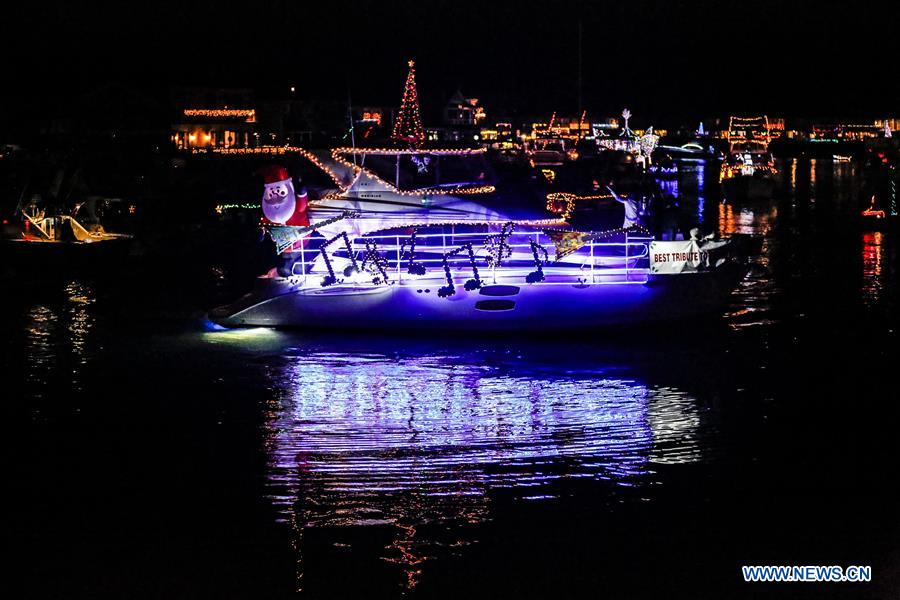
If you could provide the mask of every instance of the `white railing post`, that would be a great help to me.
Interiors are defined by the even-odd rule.
[[[398,235],[396,238],[397,266],[397,270],[398,284],[402,282],[401,255],[401,249],[400,238]]]
[[[590,266],[591,284],[595,284],[594,273],[594,240],[590,240]]]
[[[306,274],[305,251],[305,239],[301,241],[301,272],[303,276],[303,284],[306,285]]]
[[[625,266],[626,284],[629,280],[629,236],[627,232],[625,234]]]

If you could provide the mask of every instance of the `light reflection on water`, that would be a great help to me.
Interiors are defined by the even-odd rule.
[[[55,298],[31,305],[25,312],[24,335],[23,377],[27,394],[34,399],[45,398],[45,392],[57,383],[57,378],[62,378],[72,392],[82,391],[82,372],[93,356],[92,335],[95,319],[92,309],[95,299],[93,290],[88,284],[72,281],[63,286],[61,299]]]
[[[603,369],[574,372],[549,370],[523,364],[501,366],[482,363],[477,356],[441,355],[400,357],[374,354],[313,353],[286,357],[286,363],[268,368],[274,397],[268,411],[269,482],[273,501],[297,535],[298,557],[302,557],[303,530],[319,527],[389,526],[395,530],[382,558],[403,565],[409,588],[415,585],[420,562],[437,550],[434,541],[416,538],[417,527],[436,522],[473,525],[490,519],[491,491],[503,490],[522,501],[547,499],[558,495],[557,480],[585,478],[607,481],[616,486],[643,486],[653,480],[654,464],[679,464],[702,460],[704,446],[700,441],[701,420],[695,400],[678,389],[654,387]],[[464,546],[472,540],[456,539],[441,545]]]
[[[780,291],[770,276],[771,232],[778,218],[778,211],[776,206],[735,206],[731,204],[721,204],[719,208],[719,230],[723,235],[740,234],[764,237],[761,254],[750,259],[754,268],[750,275],[742,281],[732,295],[732,300],[727,316],[730,326],[735,329],[768,325],[773,323],[771,299]]]
[[[862,240],[862,284],[860,292],[864,304],[870,307],[877,305],[881,301],[886,282],[884,270],[886,260],[885,253],[885,233],[878,231],[864,233]]]

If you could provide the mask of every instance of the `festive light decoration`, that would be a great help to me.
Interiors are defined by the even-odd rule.
[[[753,162],[752,157],[749,161],[745,160],[740,160],[734,163],[723,162],[720,168],[720,181],[727,180],[739,175],[751,176],[755,173],[773,175],[778,172],[771,157],[767,158],[766,162]]]
[[[234,148],[192,149],[192,154],[205,154],[210,153],[228,155],[261,155],[280,156],[290,154],[297,154],[304,157],[329,176],[339,188],[343,191],[345,186],[341,178],[332,168],[321,161],[316,155],[309,151],[299,147],[291,146],[261,146],[253,148]]]
[[[264,225],[264,228],[276,245],[276,252],[280,254],[308,234],[315,232],[318,228],[323,227],[344,219],[359,217],[360,211],[344,211],[339,215],[305,226],[275,225]]]
[[[414,147],[419,147],[424,143],[426,135],[422,124],[419,107],[415,77],[414,60],[408,60],[409,69],[399,113],[395,122],[391,138],[399,143],[407,143]]]
[[[377,148],[358,148],[341,147],[331,150],[331,156],[335,161],[352,170],[355,176],[364,172],[393,192],[403,196],[484,194],[493,192],[497,189],[491,185],[472,186],[464,185],[452,188],[424,188],[406,191],[400,190],[370,170],[353,163],[342,155],[351,154],[396,155],[416,155],[425,153],[440,156],[461,156],[482,154],[486,151],[482,148],[474,149],[437,149],[424,151],[405,149]],[[234,148],[192,149],[192,154],[255,155],[280,156],[290,154],[297,154],[304,157],[329,176],[339,188],[338,192],[325,195],[322,200],[341,198],[350,186],[343,181],[342,177],[310,151],[294,146],[262,146],[253,148]]]
[[[566,220],[570,218],[575,209],[575,203],[579,201],[602,200],[606,200],[614,198],[611,194],[606,194],[583,196],[565,192],[556,192],[547,194],[546,198],[547,202],[546,206],[547,210],[556,214],[561,214],[562,218]]]
[[[473,278],[466,281],[464,287],[468,292],[482,287],[482,280],[480,279],[472,244],[466,243],[461,246],[443,255],[442,260],[443,267],[447,283],[447,286],[441,287],[438,291],[438,297],[445,298],[455,294],[455,288],[449,266],[448,259],[464,252],[468,253],[469,262],[473,272]]]
[[[729,121],[729,128],[725,131],[725,136],[733,152],[734,144],[747,143],[755,143],[767,146],[775,136],[771,132],[775,127],[771,124],[767,115],[763,115],[758,117],[742,117],[730,116]]]
[[[340,239],[343,239],[351,264],[344,271],[344,276],[349,277],[354,273],[358,273],[360,270],[353,251],[352,245],[346,232],[342,232],[326,241],[320,248],[320,254],[323,258],[328,274],[321,282],[321,287],[326,287],[343,281],[336,278],[330,259],[326,250],[328,246]]]
[[[370,155],[417,155],[424,154],[437,155],[460,156],[484,154],[487,151],[483,148],[443,149],[403,149],[382,147],[374,148],[337,147],[332,150],[332,154],[351,154],[356,153]]]
[[[870,208],[862,211],[861,216],[866,217],[872,217],[878,219],[882,219],[886,217],[885,211],[878,209],[874,209]]]
[[[373,285],[388,284],[390,283],[387,273],[388,260],[377,251],[377,244],[373,241],[365,240],[366,249],[360,269],[369,273],[372,275],[372,281]]]
[[[617,235],[628,234],[633,234],[650,235],[650,231],[643,227],[644,226],[637,226],[616,228],[599,232],[588,232],[549,230],[542,231],[554,242],[556,252],[555,260],[559,261],[566,256],[575,252],[587,243],[609,238]]]
[[[401,256],[406,258],[408,265],[407,273],[416,276],[421,276],[426,273],[426,269],[424,265],[415,261],[415,248],[416,248],[418,228],[416,228],[408,239],[403,242],[400,249]],[[407,246],[409,246],[409,250],[405,251]]]
[[[222,204],[216,205],[215,210],[218,214],[222,214],[225,210],[243,209],[241,210],[259,209],[259,203],[251,204],[239,204],[231,203],[229,204]]]
[[[539,244],[533,240],[530,240],[530,245],[536,270],[530,273],[526,277],[526,283],[537,283],[545,280],[543,269],[543,265],[545,262],[549,262],[549,256],[546,250]],[[543,253],[543,262],[539,256],[539,252]]]
[[[629,125],[629,120],[632,115],[631,111],[627,108],[624,108],[621,114],[624,120],[623,132],[630,132]]]
[[[570,225],[565,220],[557,218],[558,219],[535,219],[531,220],[525,219],[512,221],[518,226],[541,228],[562,227],[567,227]],[[497,225],[497,221],[493,220],[476,221],[465,220],[461,221],[447,221],[428,223],[426,227],[475,226],[492,226]],[[383,229],[370,231],[370,235],[404,227],[419,227],[421,223],[411,223],[393,223]]]
[[[677,165],[672,164],[674,165],[666,167],[667,166],[652,165],[647,168],[647,172],[652,174],[663,175],[675,175],[679,173]]]
[[[771,124],[767,115],[756,117],[739,117],[731,116],[729,120],[729,127],[725,133],[725,137],[729,144],[729,150],[735,162],[723,162],[720,169],[720,182],[738,175],[769,174],[777,173],[772,156],[767,154],[769,142],[775,137],[770,131],[778,128]]]
[[[224,118],[244,118],[246,123],[252,123],[256,121],[256,113],[255,109],[184,109],[183,114],[187,117],[199,117],[219,119]]]
[[[649,158],[657,146],[659,142],[660,137],[653,132],[653,128],[651,126],[646,133],[639,138],[639,142],[640,154]]]
[[[512,253],[512,247],[506,242],[512,233],[515,226],[514,222],[509,222],[502,225],[500,234],[485,237],[484,246],[487,254],[486,261],[489,268],[496,268],[501,266],[503,259],[510,257]]]
[[[372,171],[349,160],[343,155],[347,154],[398,155],[414,155],[427,154],[441,156],[464,156],[484,153],[485,149],[440,149],[423,151],[413,150],[401,150],[386,148],[365,149],[341,147],[332,150],[331,154],[335,161],[353,170],[356,175],[363,173],[385,186],[390,191],[403,196],[484,194],[493,192],[497,189],[493,185],[470,186],[464,183],[457,187],[423,188],[411,190],[401,190]],[[341,195],[330,194],[324,199],[336,199]],[[345,193],[348,188],[342,188],[340,194]]]

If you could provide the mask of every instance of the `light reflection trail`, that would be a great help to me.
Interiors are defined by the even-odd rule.
[[[95,317],[91,308],[95,301],[94,290],[86,284],[73,281],[64,286],[62,302],[37,302],[25,311],[23,373],[26,393],[31,398],[40,399],[45,397],[45,390],[50,389],[61,380],[65,382],[65,387],[72,392],[80,392],[83,388],[82,379],[84,370],[94,355],[95,349],[92,344],[92,333],[95,323]],[[38,405],[33,409],[39,411]]]
[[[884,234],[879,231],[871,231],[863,234],[862,257],[862,277],[861,296],[864,304],[870,307],[876,306],[880,303],[885,285],[883,270],[883,265],[885,261],[885,245]]]
[[[742,234],[764,237],[762,250],[760,254],[751,258],[752,263],[759,273],[768,273],[770,266],[770,257],[772,252],[770,235],[778,217],[777,207],[736,207],[731,204],[722,204],[719,208],[719,229],[723,235]],[[773,323],[772,312],[772,298],[780,292],[770,276],[744,278],[732,295],[731,309],[726,315],[731,329],[740,329],[768,325]]]
[[[428,527],[437,523],[453,524],[451,535],[464,537],[465,526],[490,520],[492,491],[502,490],[523,501],[557,496],[561,480],[582,478],[608,481],[619,486],[640,486],[654,472],[653,463],[679,464],[703,459],[697,432],[701,422],[694,399],[673,388],[655,388],[601,371],[567,372],[519,364],[512,367],[486,364],[468,357],[442,355],[405,357],[320,352],[287,357],[285,363],[268,367],[273,393],[267,413],[270,494],[283,519],[294,531],[298,563],[298,588],[303,580],[303,533],[312,528],[388,527],[394,536],[381,558],[402,567],[407,588],[415,587],[423,564],[441,547],[463,548],[471,539],[431,540]]]

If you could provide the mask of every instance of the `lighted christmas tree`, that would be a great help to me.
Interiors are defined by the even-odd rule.
[[[426,138],[420,115],[415,77],[414,60],[408,61],[409,69],[399,113],[395,121],[391,138],[397,142],[406,143],[416,147],[421,146]]]

